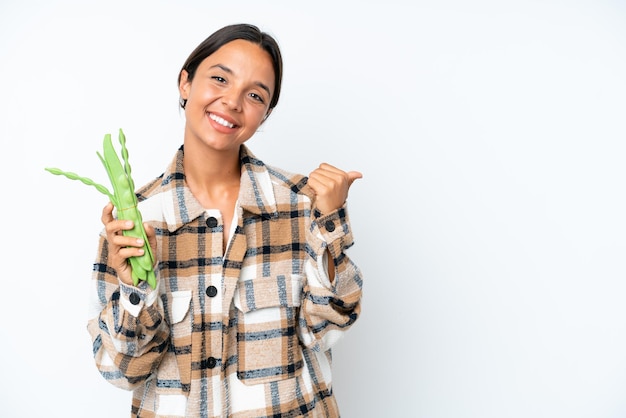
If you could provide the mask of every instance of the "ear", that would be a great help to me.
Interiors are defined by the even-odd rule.
[[[188,79],[188,72],[185,70],[181,70],[180,77],[179,88],[179,92],[180,96],[182,99],[187,100],[189,96],[189,92],[191,83]]]

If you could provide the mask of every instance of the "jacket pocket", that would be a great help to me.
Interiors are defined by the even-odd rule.
[[[188,392],[190,387],[191,379],[191,344],[193,315],[192,300],[192,291],[188,290],[172,291],[164,297],[166,318],[170,326],[171,335],[170,343],[171,347],[158,370],[157,377],[157,391],[158,395],[167,394],[178,394]]]
[[[192,294],[190,290],[184,290],[182,291],[175,291],[171,292],[169,300],[169,319],[171,325],[181,322],[184,318],[189,310]]]
[[[237,310],[237,330],[238,378],[246,384],[258,384],[291,378],[302,374],[303,362],[297,331],[298,312],[301,301],[302,277],[297,275],[279,275],[268,278],[256,278],[239,282],[235,291],[233,302]]]

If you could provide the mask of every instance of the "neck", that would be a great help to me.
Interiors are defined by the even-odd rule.
[[[186,182],[194,195],[201,200],[223,194],[228,190],[228,194],[237,193],[240,181],[241,173],[239,154],[239,150],[219,152],[196,149],[193,147],[187,148],[187,144],[185,144],[183,159],[183,164]]]

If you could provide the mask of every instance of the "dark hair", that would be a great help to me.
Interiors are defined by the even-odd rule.
[[[192,81],[196,71],[201,62],[224,45],[232,41],[240,39],[252,42],[258,45],[270,55],[275,73],[275,89],[269,105],[268,114],[276,105],[280,95],[283,67],[280,49],[275,39],[270,35],[264,32],[260,31],[258,27],[250,24],[234,24],[223,27],[212,34],[196,47],[186,60],[178,76],[178,83],[179,85],[183,69],[188,73],[188,81]],[[181,107],[185,108],[182,102]]]

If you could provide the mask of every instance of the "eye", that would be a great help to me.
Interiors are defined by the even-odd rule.
[[[215,80],[220,83],[225,83],[226,81],[226,79],[220,76],[214,76],[210,77],[214,80]]]
[[[263,97],[262,97],[258,94],[254,93],[250,93],[249,96],[253,98],[255,100],[261,103],[265,103],[265,101]]]

